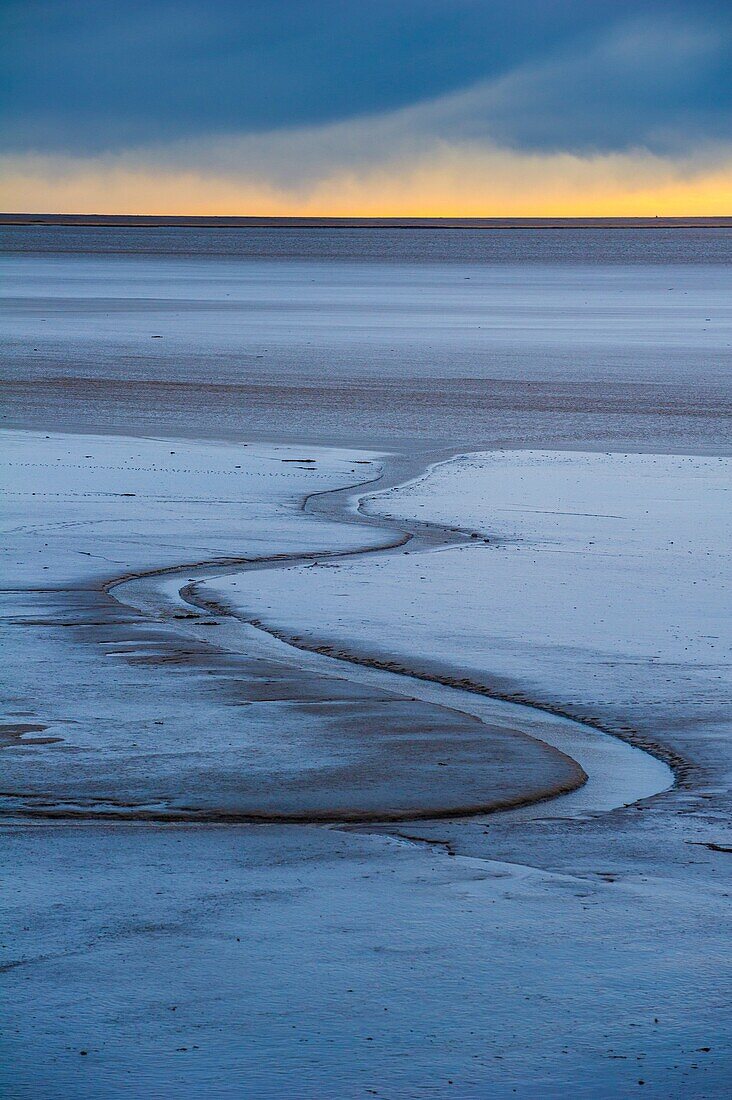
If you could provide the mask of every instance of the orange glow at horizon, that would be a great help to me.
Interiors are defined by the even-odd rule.
[[[445,151],[414,164],[394,162],[356,172],[338,171],[309,185],[290,189],[220,174],[123,162],[111,164],[44,158],[19,158],[5,164],[0,179],[0,208],[20,212],[225,216],[388,217],[627,217],[722,216],[732,214],[732,155],[720,166],[691,168],[640,154],[616,154],[584,158],[561,154],[539,156],[495,150],[488,152]]]

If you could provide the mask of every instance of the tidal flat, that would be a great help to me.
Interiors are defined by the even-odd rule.
[[[216,255],[194,235],[140,257],[130,233],[39,228],[4,241],[9,336],[1,366],[7,413],[3,434],[3,823],[3,1093],[12,1097],[380,1097],[723,1096],[729,1079],[730,705],[728,350],[731,341],[727,229],[707,245],[659,236],[643,262],[603,237],[591,268],[522,241],[511,257],[481,254],[486,238],[402,263],[377,255],[302,255],[302,229],[278,259]]]

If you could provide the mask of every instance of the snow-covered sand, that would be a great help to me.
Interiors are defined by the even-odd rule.
[[[484,697],[418,679],[408,700],[404,677],[336,659],[339,654],[379,660],[579,715],[666,754],[677,765],[677,787],[630,807],[564,798],[533,809],[472,819],[330,829],[311,825],[219,826],[107,823],[9,824],[2,829],[10,886],[6,908],[7,998],[13,1006],[2,1079],[11,1096],[302,1096],[307,1098],[453,1096],[693,1096],[722,1096],[730,1070],[725,913],[729,911],[729,738],[717,647],[725,637],[722,560],[729,463],[714,459],[515,452],[471,456],[438,466],[409,486],[367,501],[384,521],[340,523],[300,510],[305,494],[376,477],[376,455],[9,433],[15,506],[8,514],[8,631],[11,642],[4,809],[145,816],[191,805],[219,810],[278,784],[292,801],[348,791],[343,770],[383,778],[384,732],[402,721],[405,763],[420,758],[422,773],[390,770],[387,784],[444,805],[444,794],[493,778],[493,787],[568,775],[564,758],[523,735],[563,725],[560,717]],[[197,561],[316,554],[298,566],[174,568]],[[426,521],[476,532],[397,546],[401,529]],[[305,647],[329,645],[332,657],[301,651],[240,620],[249,616]],[[443,764],[467,735],[473,747],[457,769]],[[197,606],[210,598],[241,616],[213,616]],[[648,757],[619,743],[615,767]],[[114,586],[106,583],[149,568],[171,571]],[[361,550],[364,556],[328,560],[324,553]]]

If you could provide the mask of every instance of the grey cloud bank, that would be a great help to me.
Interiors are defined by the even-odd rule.
[[[606,152],[642,147],[659,154],[686,152],[708,144],[727,144],[732,130],[732,11],[727,3],[689,0],[545,4],[534,1],[486,3],[400,0],[367,5],[286,2],[205,5],[196,0],[174,5],[165,0],[149,4],[36,3],[5,4],[1,140],[4,154],[111,155],[125,150],[216,141],[322,129],[338,138],[341,161],[349,146],[368,139],[371,118],[388,118],[402,134],[398,149],[432,140],[479,142],[529,151]]]

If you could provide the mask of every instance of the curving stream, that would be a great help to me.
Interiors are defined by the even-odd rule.
[[[593,724],[524,698],[499,697],[487,684],[438,678],[414,668],[386,666],[365,654],[331,649],[326,654],[269,628],[264,624],[213,603],[201,589],[209,578],[257,569],[275,569],[330,555],[321,553],[286,555],[255,560],[205,562],[152,572],[111,582],[105,589],[116,601],[175,626],[176,632],[199,638],[205,635],[206,617],[214,615],[218,624],[216,647],[251,657],[263,657],[294,665],[299,671],[341,678],[474,716],[490,725],[507,728],[548,744],[575,761],[587,776],[585,784],[551,799],[496,812],[524,818],[579,817],[612,810],[653,796],[673,786],[674,774],[666,762]],[[430,523],[397,524],[380,515],[362,511],[363,499],[411,479],[424,470],[424,459],[400,457],[386,463],[379,476],[373,481],[308,496],[302,508],[337,522],[377,527],[391,536],[383,547],[336,552],[329,556],[345,559],[395,553],[409,540],[411,552],[426,553],[445,546],[463,544],[471,533]],[[183,608],[196,610],[197,618],[186,621],[174,618]]]

